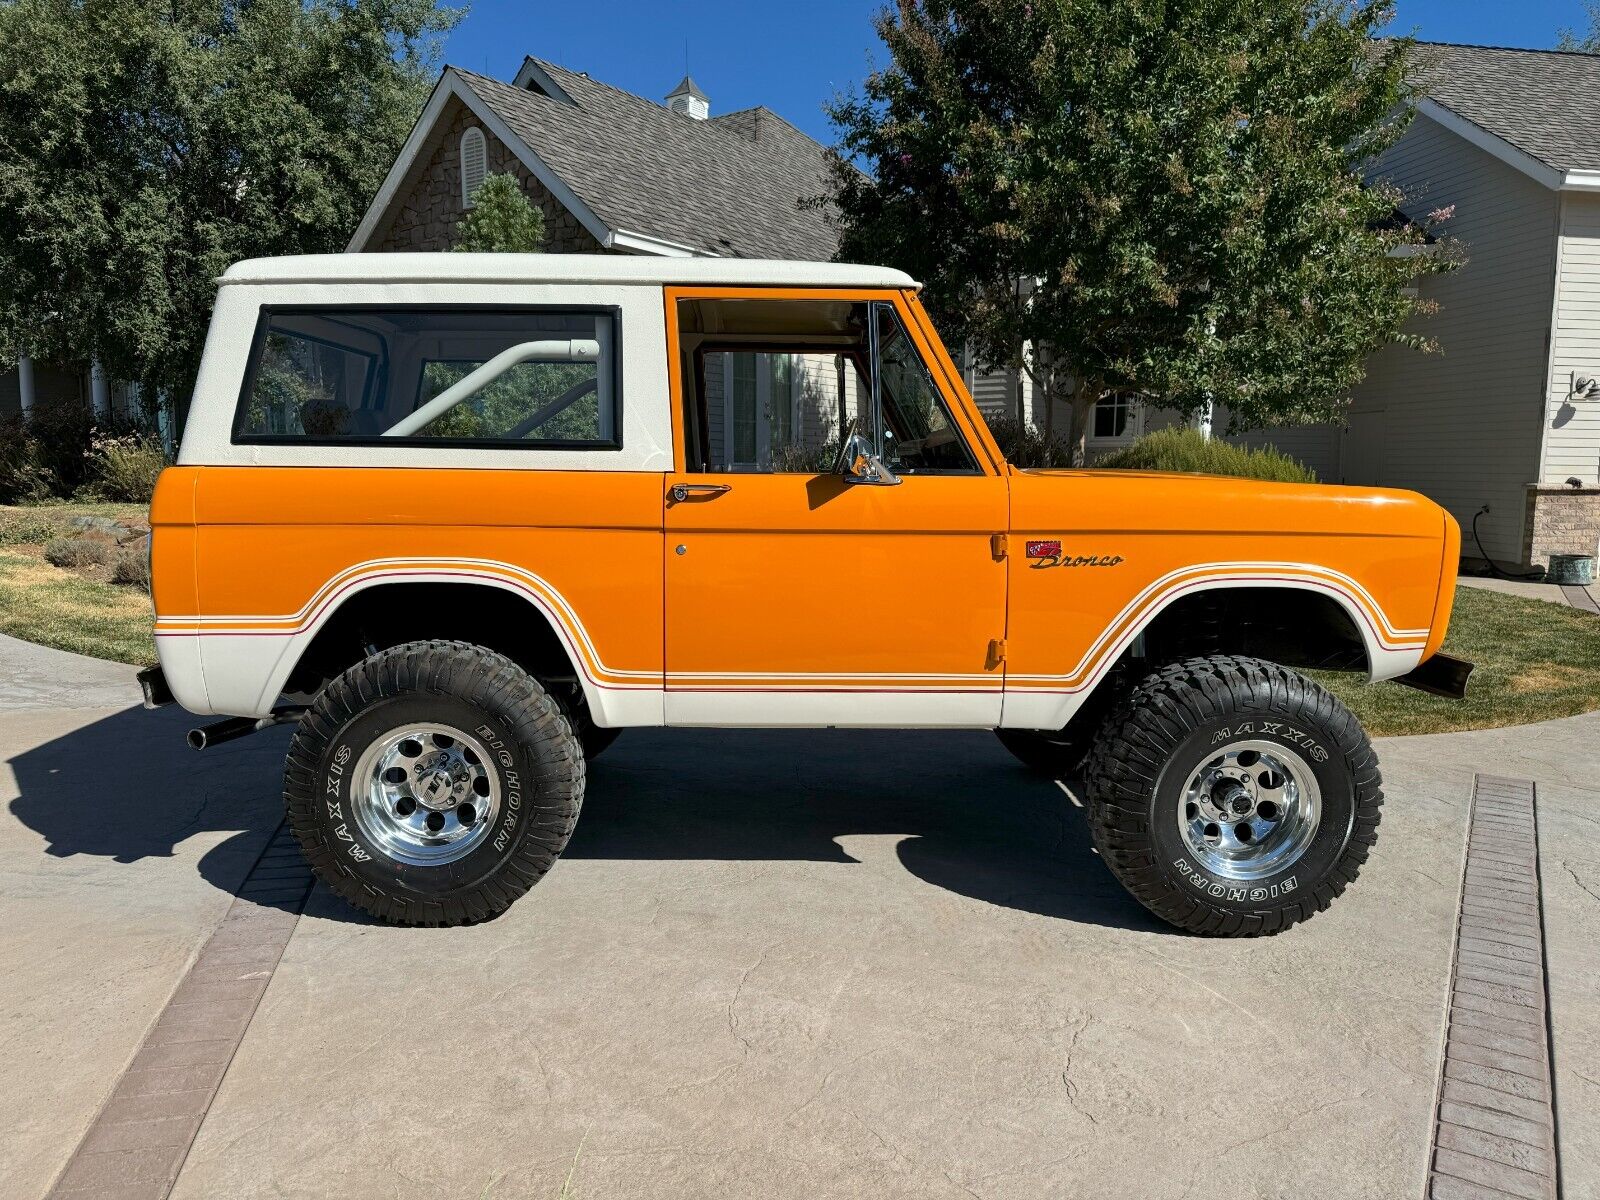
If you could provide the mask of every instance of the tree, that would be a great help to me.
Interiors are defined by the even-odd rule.
[[[1589,27],[1587,32],[1581,35],[1570,28],[1563,28],[1559,31],[1557,48],[1561,50],[1590,53],[1600,53],[1600,0],[1585,0],[1585,9]]]
[[[541,251],[544,235],[543,211],[529,201],[515,178],[506,174],[490,174],[473,194],[473,206],[457,226],[455,250],[469,252],[532,253]]]
[[[140,382],[147,392],[186,398],[199,360],[218,274],[241,257],[341,250],[399,150],[428,91],[440,38],[459,13],[421,0],[0,0],[0,229],[0,359],[23,353],[79,366],[97,358],[113,377]]]
[[[876,20],[891,61],[829,107],[839,135],[832,180],[845,258],[894,264],[923,280],[934,315],[953,342],[969,341],[980,367],[1020,367],[1051,401],[1070,405],[1069,441],[1079,462],[1094,402],[1114,389],[1137,389],[1188,415],[1225,402],[1236,426],[1336,418],[1370,354],[1388,342],[1429,346],[1407,323],[1430,305],[1406,293],[1416,273],[1448,268],[1451,255],[1401,257],[1392,253],[1427,240],[1423,228],[1391,220],[1399,195],[1388,186],[1363,180],[1362,168],[1405,130],[1408,40],[1373,40],[1392,15],[1389,0],[902,0]]]

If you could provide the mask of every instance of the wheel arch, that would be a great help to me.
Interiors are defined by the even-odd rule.
[[[486,574],[467,579],[442,573],[418,575],[401,580],[375,578],[354,581],[289,642],[264,688],[263,702],[269,706],[281,695],[304,703],[324,684],[375,650],[426,639],[467,641],[505,655],[547,685],[567,685],[601,725],[610,725],[618,714],[608,708],[607,693],[587,669],[579,640],[586,637],[574,614],[518,582]]]
[[[1389,630],[1379,630],[1380,617],[1368,612],[1358,586],[1314,578],[1285,576],[1280,578],[1239,580],[1204,579],[1173,589],[1150,604],[1137,620],[1127,626],[1077,691],[1034,698],[1025,689],[1008,689],[1003,725],[1012,728],[1063,729],[1082,714],[1091,720],[1106,711],[1108,698],[1104,689],[1136,673],[1140,660],[1152,664],[1214,654],[1236,654],[1266,659],[1287,667],[1360,671],[1371,681],[1393,678],[1415,668],[1423,651],[1421,635],[1412,644],[1394,641]]]

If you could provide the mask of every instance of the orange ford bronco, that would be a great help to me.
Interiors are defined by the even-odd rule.
[[[242,262],[223,277],[178,465],[163,474],[151,510],[158,667],[144,674],[148,700],[227,717],[190,735],[198,747],[283,721],[296,725],[284,779],[289,821],[318,875],[350,902],[388,921],[442,926],[493,917],[533,886],[566,846],[584,794],[587,763],[629,726],[991,728],[1024,763],[1057,774],[1082,771],[1092,833],[1108,868],[1154,913],[1192,932],[1271,934],[1325,907],[1353,880],[1375,839],[1382,796],[1375,753],[1352,714],[1294,667],[1339,667],[1459,696],[1469,667],[1442,656],[1460,531],[1437,504],[1403,492],[1096,470],[1021,470],[1005,462],[905,275],[884,268],[809,263],[627,257],[382,254]]]

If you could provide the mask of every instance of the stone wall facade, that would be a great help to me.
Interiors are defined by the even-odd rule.
[[[1600,547],[1600,487],[1574,487],[1559,485],[1529,485],[1524,537],[1531,565],[1547,565],[1551,553],[1596,554]],[[1469,546],[1463,546],[1464,552],[1475,553]]]
[[[467,210],[462,202],[459,142],[467,127],[481,124],[466,106],[453,98],[423,147],[383,221],[367,245],[370,251],[443,251],[453,248],[457,226]],[[542,209],[545,220],[545,251],[553,253],[600,253],[604,248],[570,211],[547,190],[511,150],[484,127],[488,172],[516,177],[529,198]]]

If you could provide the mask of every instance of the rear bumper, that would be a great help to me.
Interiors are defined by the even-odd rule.
[[[1434,695],[1457,700],[1465,699],[1468,680],[1474,668],[1473,664],[1442,653],[1435,653],[1410,672],[1395,678],[1394,682]]]

